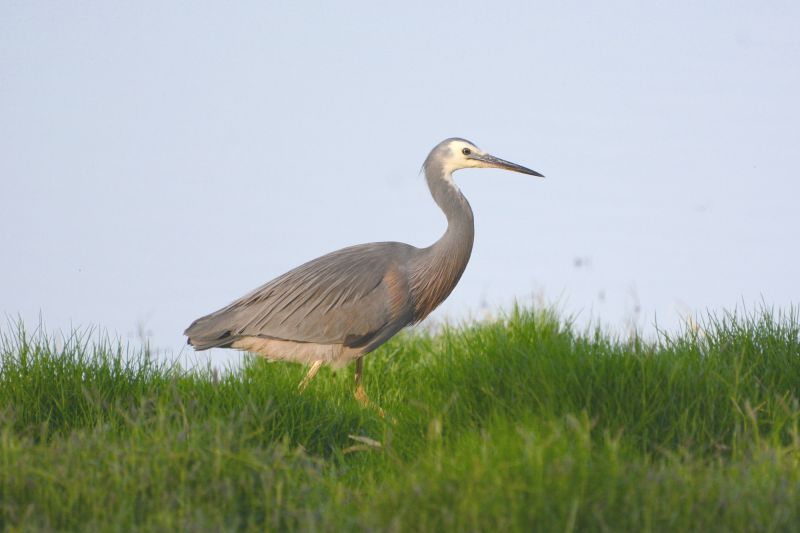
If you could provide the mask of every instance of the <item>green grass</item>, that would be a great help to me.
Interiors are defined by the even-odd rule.
[[[254,361],[234,373],[184,372],[114,345],[75,337],[58,351],[46,337],[12,327],[0,344],[0,529],[12,530],[319,530],[462,531],[466,530],[619,531],[797,531],[800,527],[800,322],[796,314],[765,312],[708,318],[702,328],[652,341],[616,339],[600,331],[578,332],[553,312],[517,310],[498,322],[447,329],[436,335],[400,335],[366,359],[366,389],[387,415],[361,408],[352,397],[352,369],[336,373],[324,370],[302,395],[296,389],[305,369],[295,365]]]

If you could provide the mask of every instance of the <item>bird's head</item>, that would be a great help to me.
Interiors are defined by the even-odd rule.
[[[439,165],[445,174],[448,175],[457,170],[465,168],[498,168],[536,176],[544,177],[542,174],[522,166],[496,157],[483,151],[469,141],[461,138],[450,138],[439,143],[431,152],[423,165],[426,169],[433,165]]]

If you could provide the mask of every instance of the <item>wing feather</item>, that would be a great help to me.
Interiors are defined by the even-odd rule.
[[[410,293],[405,296],[405,305],[398,306],[397,278],[409,279],[405,267],[417,249],[404,243],[386,242],[354,246],[333,252],[304,264],[282,275],[217,311],[195,321],[185,332],[191,342],[198,350],[216,346],[229,346],[239,338],[253,336],[295,341],[328,344],[368,343],[391,335],[412,321],[412,307]],[[392,285],[387,285],[387,273],[391,273]]]

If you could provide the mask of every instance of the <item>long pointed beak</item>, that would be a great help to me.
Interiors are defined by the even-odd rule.
[[[484,163],[489,167],[491,167],[503,169],[545,178],[544,176],[538,172],[522,166],[496,157],[489,154],[475,154],[471,157]]]

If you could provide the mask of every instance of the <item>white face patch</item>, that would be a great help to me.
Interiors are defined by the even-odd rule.
[[[449,183],[453,184],[452,177],[452,173],[457,170],[465,168],[478,168],[486,166],[483,162],[467,157],[472,154],[484,154],[481,150],[471,143],[457,139],[450,142],[448,146],[450,153],[443,161],[443,169],[445,174],[445,178]],[[464,154],[464,149],[468,150],[468,154]]]

